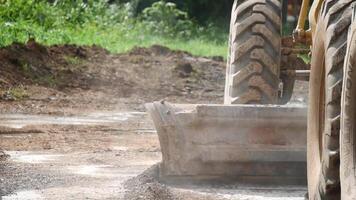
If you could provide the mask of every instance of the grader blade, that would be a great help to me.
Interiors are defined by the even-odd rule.
[[[196,183],[205,182],[234,182],[270,184],[306,184],[306,143],[307,109],[303,107],[277,106],[243,105],[175,105],[163,102],[155,102],[146,106],[152,118],[158,133],[162,154],[162,161],[159,168],[160,181],[168,183],[192,182]]]

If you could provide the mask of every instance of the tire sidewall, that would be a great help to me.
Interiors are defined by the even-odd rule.
[[[341,195],[343,200],[356,200],[356,176],[355,169],[356,171],[355,149],[355,140],[356,136],[355,132],[354,127],[356,123],[355,113],[356,97],[356,84],[355,86],[356,76],[355,62],[356,54],[356,26],[354,21],[352,27],[349,34],[347,55],[345,59],[344,74],[344,79],[342,96],[341,113],[341,122],[340,153],[340,168],[341,190]]]
[[[316,36],[313,41],[312,59],[311,64],[311,71],[309,91],[309,99],[308,120],[307,143],[307,154],[308,176],[308,192],[310,199],[314,198],[318,191],[319,178],[321,173],[321,153],[319,148],[319,144],[320,118],[320,105],[319,105],[321,97],[320,93],[320,89],[322,86],[322,79],[324,75],[325,61],[325,27],[323,22],[318,23],[315,35]]]

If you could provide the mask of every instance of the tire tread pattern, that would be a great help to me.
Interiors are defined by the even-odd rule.
[[[347,35],[351,20],[351,13],[350,4],[356,0],[326,0],[322,9],[321,15],[319,20],[324,20],[326,27],[325,50],[326,48],[325,61],[326,77],[325,116],[325,125],[323,137],[323,149],[321,165],[322,165],[322,172],[320,175],[319,180],[318,193],[310,199],[317,200],[337,200],[341,198],[340,177],[339,169],[340,167],[340,123],[341,97],[343,78],[343,68],[347,47]]]
[[[230,33],[229,52],[226,83],[225,100],[225,104],[248,104],[252,103],[263,104],[276,104],[278,101],[279,76],[281,53],[281,4],[279,0],[235,0],[232,13]]]

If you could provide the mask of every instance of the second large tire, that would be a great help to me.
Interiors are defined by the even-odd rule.
[[[308,149],[307,153],[308,165],[308,191],[310,200],[337,200],[341,198],[340,191],[340,119],[341,97],[343,78],[343,69],[344,59],[346,54],[348,29],[350,25],[352,12],[351,5],[355,0],[325,0],[318,22],[315,35],[314,34],[313,43],[310,84],[309,99],[308,128]]]
[[[232,11],[229,45],[229,56],[226,76],[225,99],[225,104],[278,104],[278,97],[281,51],[281,9],[282,7],[280,1],[276,0],[235,0]]]
[[[356,9],[354,6],[353,13],[353,20],[351,28],[349,33],[347,54],[345,59],[344,74],[344,81],[342,91],[341,121],[340,154],[340,170],[341,192],[341,200],[356,200],[356,21],[355,17],[356,13]]]

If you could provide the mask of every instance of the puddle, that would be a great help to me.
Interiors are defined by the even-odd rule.
[[[34,191],[20,191],[8,196],[0,197],[0,199],[5,200],[20,200],[18,199],[25,200],[33,200],[44,199],[38,192]]]
[[[135,176],[143,171],[142,166],[117,167],[110,165],[81,165],[77,166],[68,166],[66,172],[74,173],[74,174],[86,176],[90,177],[111,178],[115,178],[115,177],[120,179],[127,178],[131,178]],[[146,167],[148,166],[143,166]]]
[[[76,174],[82,175],[95,176],[103,175],[105,170],[105,168],[108,168],[112,166],[108,165],[84,165],[82,166],[74,166],[68,167],[68,169]]]
[[[30,138],[33,136],[30,134],[15,134],[17,135],[11,134],[13,135],[10,134],[6,135],[8,134],[2,134],[1,137],[4,138]]]
[[[128,147],[122,146],[116,146],[112,147],[113,150],[118,151],[127,151],[130,149]]]
[[[134,118],[141,117],[147,113],[141,112],[121,112],[119,113],[93,113],[83,116],[62,116],[40,115],[13,114],[4,114],[0,115],[0,126],[19,129],[29,125],[94,125],[110,123],[115,123],[125,121],[129,119]]]
[[[7,151],[6,154],[8,154],[10,157],[12,161],[16,162],[25,163],[29,163],[36,164],[45,163],[57,160],[61,157],[63,156],[61,155],[57,155],[39,154],[33,154],[30,152],[12,151]]]

